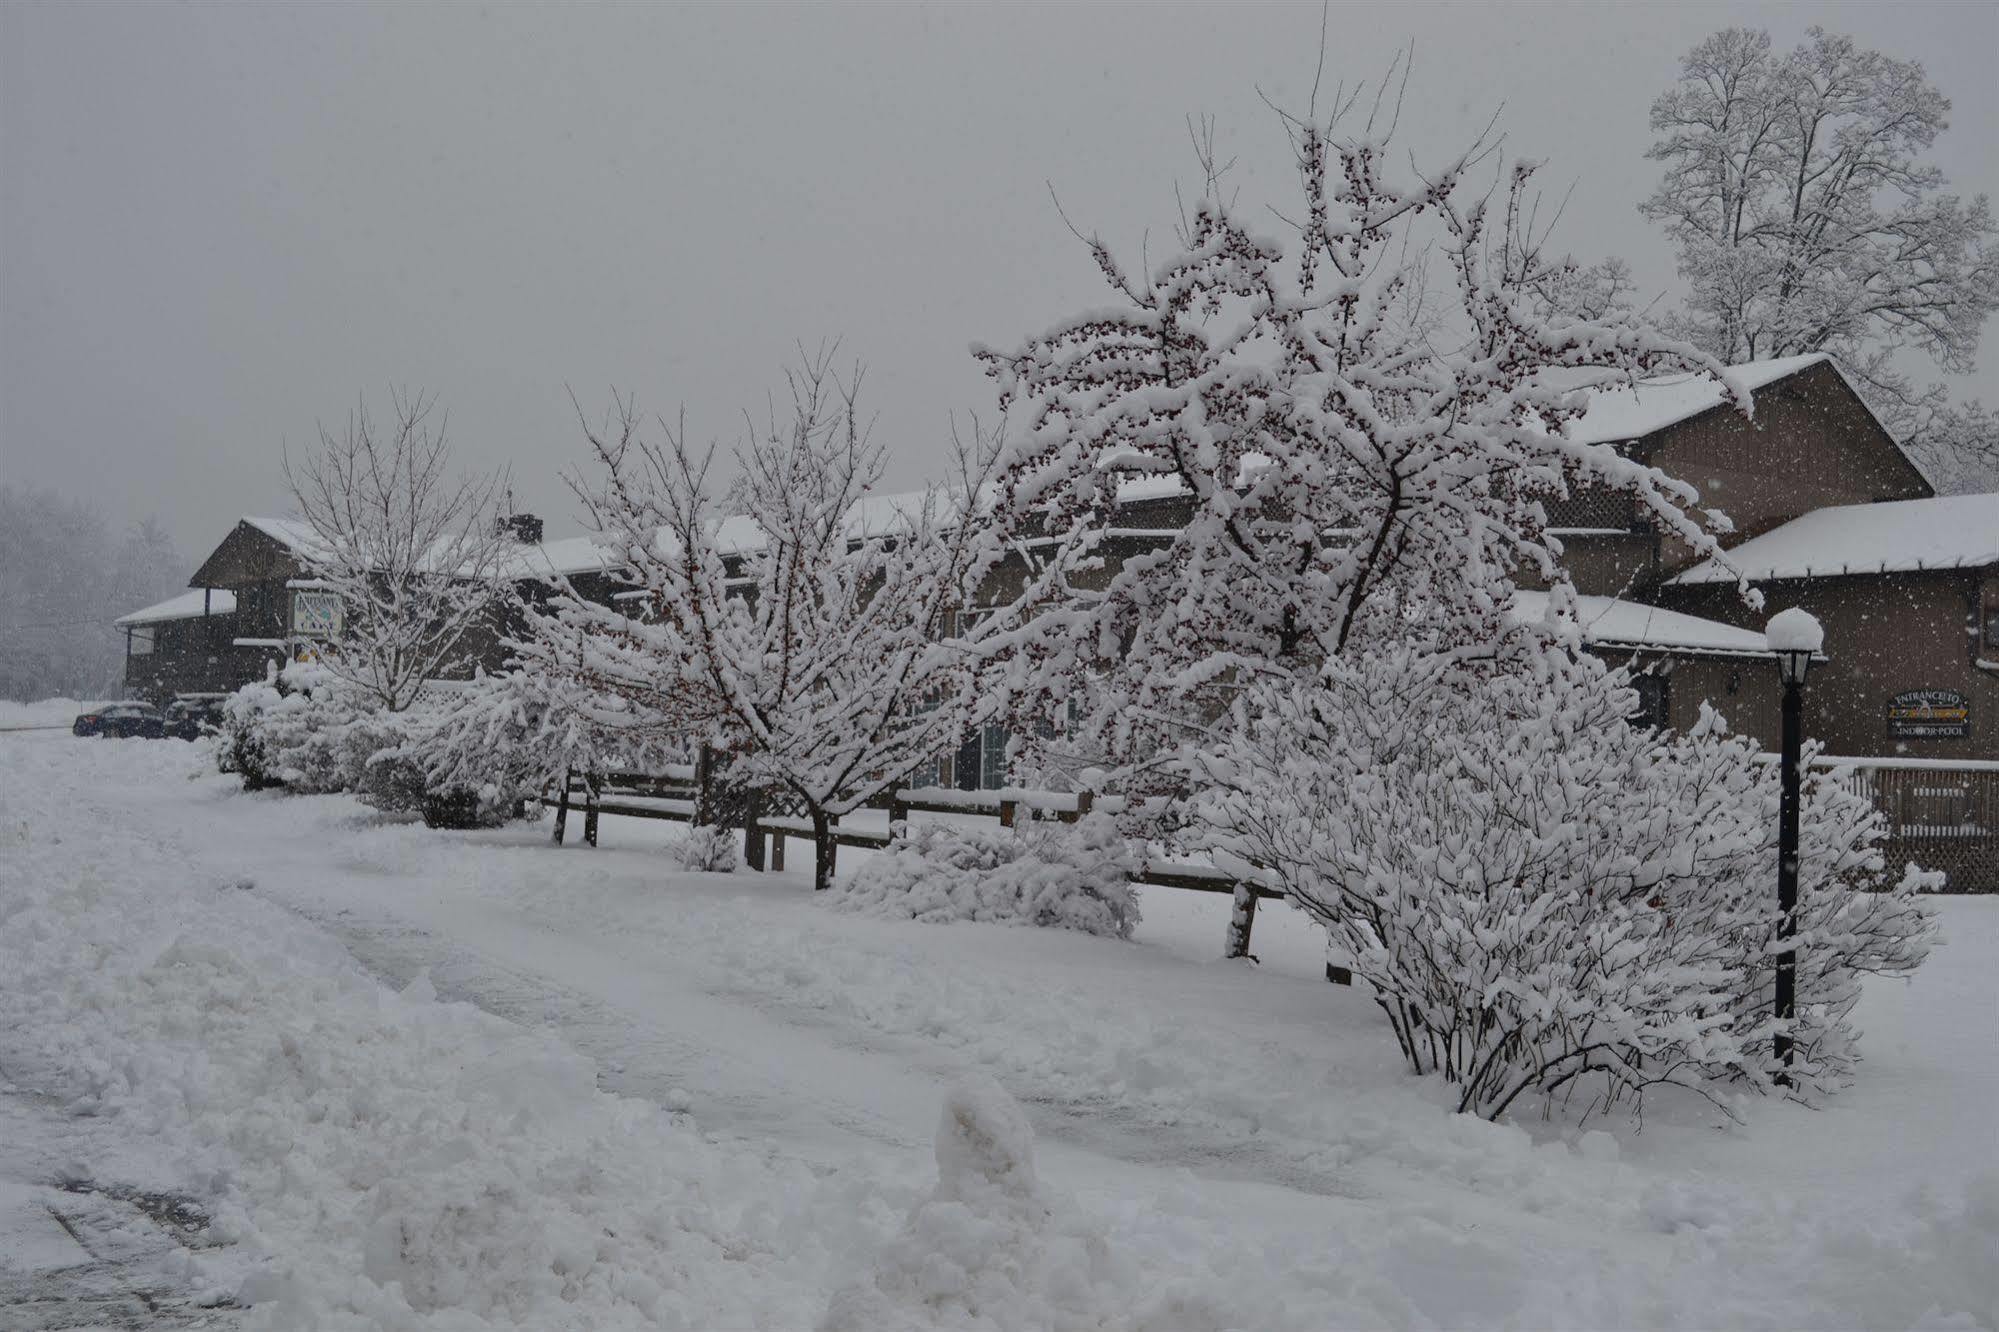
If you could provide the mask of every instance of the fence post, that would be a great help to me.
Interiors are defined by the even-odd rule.
[[[594,848],[598,845],[598,822],[599,818],[597,781],[593,778],[586,778],[586,795],[584,837],[586,844]]]
[[[573,770],[566,769],[561,778],[561,791],[557,807],[553,835],[553,844],[560,845],[564,842],[568,812],[570,805],[570,786]]]
[[[1003,799],[1000,803],[1000,823],[1003,828],[1012,829],[1016,826],[1017,808],[1017,802],[1010,799]]]
[[[770,872],[783,872],[785,868],[785,849],[786,835],[782,830],[774,829],[770,833],[771,842],[769,866]]]
[[[1059,814],[1060,821],[1070,824],[1074,824],[1091,811],[1093,803],[1093,793],[1087,789],[1076,792],[1076,810]]]
[[[898,797],[897,792],[891,791],[889,802],[889,831],[892,838],[901,835],[906,835],[906,825],[909,811],[906,805]],[[899,834],[898,829],[902,830]]]
[[[759,820],[763,801],[761,790],[753,790],[745,793],[744,806],[744,859],[748,868],[761,872],[765,870],[764,839]]]
[[[1225,953],[1226,958],[1249,958],[1253,961],[1258,960],[1250,952],[1251,940],[1258,900],[1252,884],[1239,880],[1235,886],[1233,906],[1228,932]]]

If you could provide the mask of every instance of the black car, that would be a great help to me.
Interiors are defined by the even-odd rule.
[[[168,704],[162,715],[164,736],[192,741],[218,727],[222,718],[220,701],[211,699],[176,699]]]
[[[123,702],[105,705],[76,717],[72,730],[76,736],[90,736],[160,738],[164,732],[164,724],[160,712],[147,703]]]

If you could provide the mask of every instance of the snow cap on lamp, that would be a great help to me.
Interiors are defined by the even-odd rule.
[[[1780,671],[1786,683],[1802,684],[1808,671],[1812,657],[1822,651],[1825,630],[1817,619],[1801,608],[1794,607],[1779,613],[1770,620],[1765,631],[1766,644],[1778,661]]]

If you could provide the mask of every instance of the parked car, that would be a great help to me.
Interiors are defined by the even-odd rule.
[[[78,716],[73,723],[72,732],[78,736],[88,736],[160,738],[164,732],[163,720],[158,710],[145,703],[126,702],[106,705]]]
[[[220,700],[208,699],[176,699],[168,704],[162,715],[164,736],[192,741],[218,727],[222,719]]]

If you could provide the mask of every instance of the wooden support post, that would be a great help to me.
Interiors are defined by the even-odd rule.
[[[1016,825],[1017,803],[1013,800],[1002,800],[1000,806],[1000,823],[1003,828],[1013,829]]]
[[[584,837],[586,844],[594,848],[598,845],[598,825],[599,815],[597,782],[592,778],[586,780],[586,795]]]
[[[1093,793],[1087,790],[1076,792],[1076,810],[1061,812],[1059,817],[1062,822],[1072,824],[1078,822],[1082,816],[1090,812],[1093,802]]]
[[[573,772],[566,770],[561,779],[561,792],[557,806],[553,835],[553,842],[557,845],[561,845],[565,838],[567,819],[570,803],[570,784]]]
[[[1234,892],[1234,900],[1225,949],[1225,958],[1249,958],[1253,961],[1257,960],[1250,951],[1252,934],[1257,906],[1257,898],[1252,885],[1246,882],[1237,882]]]
[[[765,871],[764,836],[759,821],[763,800],[759,790],[746,793],[744,804],[744,860],[747,867],[758,872]]]
[[[906,835],[906,825],[909,812],[907,806],[891,792],[889,806],[889,830],[891,838]]]
[[[783,872],[785,868],[785,848],[786,836],[783,831],[773,829],[770,834],[771,842],[769,867],[772,872]]]

